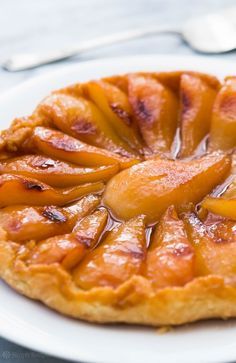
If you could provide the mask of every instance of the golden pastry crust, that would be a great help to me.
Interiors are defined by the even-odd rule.
[[[16,249],[20,248],[15,244],[0,240],[0,274],[5,281],[16,290],[29,298],[41,301],[51,308],[63,314],[88,321],[102,323],[127,323],[157,326],[170,325],[178,325],[205,319],[220,318],[225,319],[236,316],[236,284],[228,283],[220,276],[211,275],[203,277],[199,277],[182,287],[166,288],[155,291],[148,280],[141,276],[134,276],[114,290],[108,287],[97,288],[87,291],[80,290],[72,280],[71,275],[61,268],[59,264],[27,266],[22,260],[16,258]]]

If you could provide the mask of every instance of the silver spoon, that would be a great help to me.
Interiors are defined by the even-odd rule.
[[[103,37],[84,42],[66,49],[49,52],[44,54],[26,53],[14,55],[2,63],[2,67],[9,71],[18,71],[30,69],[43,65],[70,58],[84,52],[89,51],[105,46],[138,38],[150,36],[150,35],[165,34],[169,33],[178,35],[195,50],[204,53],[221,53],[230,51],[236,48],[236,7],[232,7],[219,11],[219,12],[196,18],[191,19],[184,24],[181,29],[173,29],[170,27],[155,27],[142,29],[132,30]]]

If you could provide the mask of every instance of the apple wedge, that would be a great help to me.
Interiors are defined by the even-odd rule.
[[[78,222],[72,233],[53,237],[40,242],[32,249],[27,257],[27,264],[44,264],[61,263],[64,268],[70,269],[76,266],[83,258],[89,249],[93,248],[97,243],[100,236],[106,224],[108,213],[104,208],[96,211],[92,214],[83,218],[83,219]]]
[[[0,176],[0,207],[15,205],[43,206],[50,205],[62,206],[66,204],[71,203],[79,198],[91,193],[101,192],[104,188],[104,184],[102,182],[90,183],[68,188],[54,188],[35,179],[25,177],[17,175],[5,174]]]
[[[172,71],[168,72],[160,72],[152,73],[153,77],[155,77],[158,81],[162,83],[169,88],[178,93],[180,88],[181,78],[185,74],[199,78],[209,86],[217,91],[220,87],[220,83],[218,79],[215,77],[211,75],[203,73],[191,71]]]
[[[103,242],[95,249],[89,253],[73,272],[73,278],[76,284],[85,290],[100,286],[109,286],[115,288],[127,280],[134,275],[141,273],[146,256],[145,231],[144,218],[143,216],[139,216],[114,228],[107,236]]]
[[[62,208],[55,206],[37,207],[29,206],[11,206],[0,209],[0,227],[4,229],[7,233],[8,238],[16,242],[22,242],[30,240],[40,240],[54,236],[70,232],[78,220],[89,213],[99,204],[100,198],[94,195],[88,195],[77,202],[71,205]]]
[[[206,136],[210,129],[211,116],[213,105],[216,95],[216,89],[211,87],[203,80],[199,77],[188,74],[184,74],[181,76],[180,89],[180,95],[181,111],[180,118],[181,144],[180,157],[188,157],[194,152],[201,141]]]
[[[115,131],[119,137],[128,143],[132,149],[135,149],[140,151],[143,147],[141,140],[136,127],[127,95],[117,87],[106,82],[101,80],[102,81],[92,81],[85,84],[86,89],[88,94],[90,98],[96,105],[105,115],[109,121]]]
[[[236,77],[227,77],[225,82],[221,89],[217,95],[214,105],[213,110],[211,124],[209,148],[209,150],[228,150],[236,146]]]
[[[113,75],[115,76],[106,77],[102,79],[104,81],[112,85],[113,85],[118,88],[127,95],[128,93],[128,76],[126,75]]]
[[[178,94],[179,92],[181,76],[184,74],[187,74],[198,77],[208,84],[211,87],[217,90],[219,90],[221,84],[217,78],[211,75],[203,73],[191,71],[169,71],[167,72],[142,72],[134,73],[137,75],[156,78],[155,79],[159,82],[176,93]],[[128,75],[115,75],[117,76],[108,77],[104,78],[105,81],[114,85],[123,91],[123,92],[128,93]]]
[[[106,186],[103,199],[105,204],[109,207],[117,218],[127,220],[140,214],[146,215],[149,223],[157,222],[161,216],[169,206],[173,204],[178,209],[189,203],[198,203],[219,184],[225,179],[230,171],[231,163],[231,158],[223,153],[216,152],[190,161],[173,160],[161,159],[149,160],[122,171],[111,179]]]
[[[170,206],[161,219],[159,225],[155,228],[150,247],[147,254],[146,267],[146,271],[145,275],[152,283],[155,288],[163,288],[169,286],[182,286],[193,279],[194,275],[194,250],[188,239],[183,221],[179,219],[173,206]]]
[[[232,165],[231,174],[229,178],[223,185],[224,188],[223,193],[221,192],[220,196],[212,195],[206,196],[201,203],[203,214],[207,210],[212,213],[224,217],[234,220],[236,220],[236,185],[235,166],[234,153],[232,156]]]
[[[7,174],[20,175],[36,179],[55,187],[68,187],[90,182],[104,181],[104,182],[108,180],[119,171],[119,164],[90,168],[80,167],[73,164],[60,161],[56,159],[49,158],[41,155],[26,155],[0,162],[0,174]]]
[[[107,150],[86,144],[79,140],[59,131],[42,127],[36,127],[33,131],[31,138],[29,138],[28,146],[29,150],[37,150],[46,155],[80,165],[92,167],[106,165],[119,164],[120,168],[123,169],[127,168],[139,162],[137,158],[125,157]]]
[[[128,77],[129,83],[128,93],[130,102],[134,113],[137,119],[142,136],[148,147],[154,152],[169,152],[173,141],[177,126],[178,116],[178,101],[176,95],[170,90],[153,78],[147,76],[131,75]]]
[[[210,196],[205,198],[201,204],[202,207],[215,214],[228,218],[235,220],[236,220],[236,198],[234,199],[218,198],[210,197]]]
[[[236,225],[235,222],[225,220],[221,218],[210,220],[204,223],[199,220],[194,213],[185,216],[186,229],[189,237],[194,247],[196,256],[196,275],[207,275],[211,274],[225,276],[229,279],[232,275],[235,282],[236,266],[236,240],[235,229]]]
[[[220,195],[220,197],[211,196],[208,196],[202,201],[201,206],[208,211],[221,216],[234,220],[236,220],[236,179],[234,178],[227,187],[223,194]]]
[[[104,208],[94,212],[94,213],[86,217],[82,220],[77,223],[73,230],[73,234],[76,238],[80,245],[75,248],[68,253],[64,258],[62,262],[62,266],[66,269],[71,269],[78,265],[85,255],[87,253],[97,245],[106,225],[108,218],[108,211]]]
[[[82,97],[75,97],[68,95],[58,93],[60,94],[53,94],[42,101],[35,111],[35,116],[43,120],[41,122],[49,122],[54,125],[60,130],[82,141],[95,146],[104,148],[114,152],[116,152],[124,156],[129,156],[133,154],[132,150],[115,132],[104,115],[101,112],[92,102]]]

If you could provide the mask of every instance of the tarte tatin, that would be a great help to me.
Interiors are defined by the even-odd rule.
[[[158,326],[183,324],[203,319],[236,317],[236,173],[234,149],[236,145],[236,77],[227,77],[223,84],[211,75],[183,71],[158,73],[134,73],[77,84],[53,92],[38,105],[32,115],[15,119],[9,128],[0,134],[0,277],[20,293],[37,300],[66,315],[85,320],[102,323],[119,322]]]

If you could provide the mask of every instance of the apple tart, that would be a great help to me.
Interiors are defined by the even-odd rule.
[[[38,300],[63,314],[84,320],[102,323],[120,322],[158,326],[183,324],[203,319],[236,317],[236,167],[234,149],[236,145],[236,77],[227,77],[222,83],[213,76],[194,72],[134,73],[76,84],[54,92],[43,100],[30,116],[15,119],[9,128],[0,134],[0,275],[11,287],[30,298]]]

